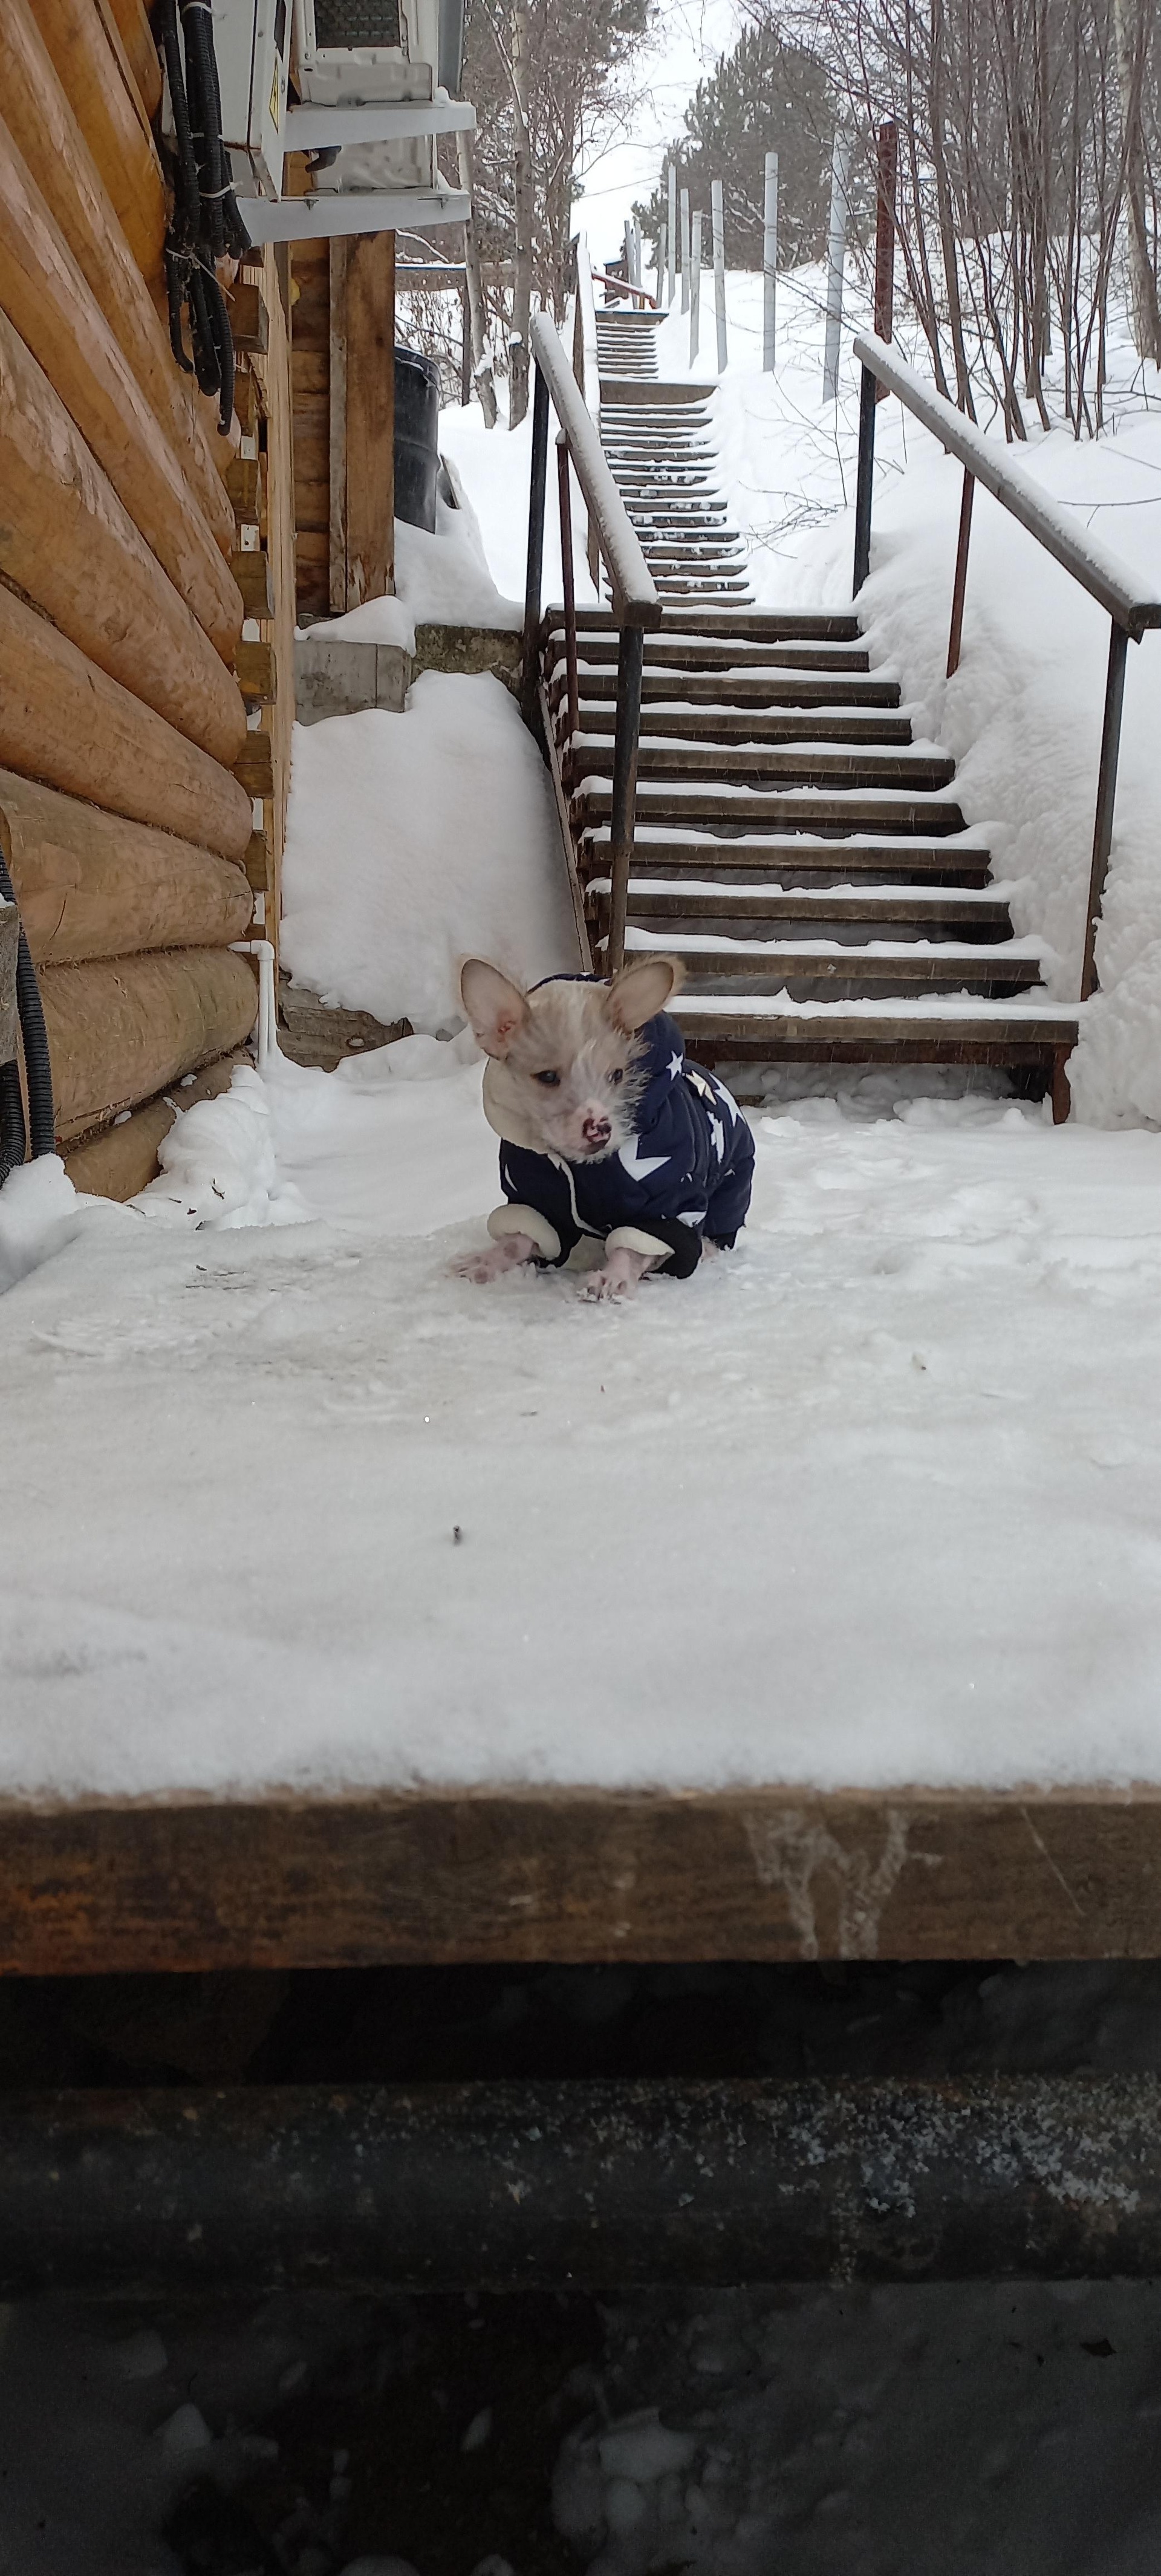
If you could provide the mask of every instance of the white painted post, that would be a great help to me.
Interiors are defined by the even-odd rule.
[[[772,372],[775,366],[777,245],[778,227],[778,153],[769,150],[765,158],[763,286],[763,372]]]
[[[681,306],[681,312],[688,313],[690,300],[690,199],[688,189],[682,189],[680,197]]]
[[[626,218],[624,223],[623,248],[624,269],[626,286],[634,284],[632,231],[630,218]],[[631,307],[633,299],[629,296],[628,301]]]
[[[640,222],[634,218],[632,235],[633,241],[633,281],[639,288],[643,288],[642,238]]]
[[[660,219],[658,229],[656,288],[656,298],[659,309],[664,310],[665,304],[666,270],[666,252],[667,236],[665,220]]]
[[[724,372],[728,363],[725,288],[723,194],[722,182],[714,180],[711,186],[714,278],[718,372]]]
[[[850,136],[836,128],[833,146],[831,196],[828,241],[828,266],[823,401],[838,401],[845,252],[849,208],[848,183],[851,152]]]
[[[668,250],[668,274],[667,303],[671,305],[674,299],[676,288],[676,267],[678,247],[677,232],[677,176],[676,165],[671,162],[668,167],[668,209],[667,228]]]
[[[689,361],[691,365],[698,356],[700,311],[702,215],[699,209],[693,213],[691,225],[690,299],[689,306]]]

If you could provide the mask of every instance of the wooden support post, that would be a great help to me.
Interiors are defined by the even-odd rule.
[[[723,188],[721,181],[715,180],[711,183],[711,197],[717,357],[718,373],[724,372],[728,362],[725,284]]]
[[[702,213],[696,209],[691,218],[691,261],[689,327],[689,361],[691,365],[697,357],[699,349],[701,276],[702,256]]]
[[[958,670],[960,659],[968,561],[975,483],[974,477],[965,470],[962,491],[946,672],[949,679]]]
[[[873,494],[874,457],[877,384],[871,369],[864,366],[861,375],[859,437],[856,494],[854,561],[851,597],[857,597],[867,577],[869,566]]]
[[[765,157],[764,184],[763,307],[763,372],[772,372],[775,365],[776,335],[776,293],[778,234],[778,153],[769,150]]]
[[[1100,916],[1111,848],[1124,688],[1129,637],[1127,629],[1113,620],[1111,628],[1085,938],[1081,990],[1081,1000],[1088,1000],[1099,987],[1095,959],[1095,939]]]
[[[339,616],[369,599],[389,594],[394,588],[394,412],[395,234],[387,233],[332,241],[330,248],[330,607]]]
[[[828,260],[823,401],[837,401],[839,381],[845,255],[849,210],[848,182],[850,158],[850,139],[843,129],[836,127],[832,153],[831,190],[828,236]]]

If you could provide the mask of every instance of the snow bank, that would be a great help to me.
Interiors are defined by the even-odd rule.
[[[338,1005],[368,1010],[387,1023],[405,1015],[421,1031],[461,1024],[457,962],[469,951],[489,956],[526,982],[579,962],[550,776],[509,692],[493,677],[426,673],[415,682],[404,716],[371,710],[296,729],[284,872],[283,957],[295,979]]]
[[[0,1295],[73,1239],[83,1221],[81,1203],[59,1156],[45,1156],[12,1170],[0,1188]]]
[[[268,1092],[256,1072],[244,1066],[235,1070],[229,1091],[198,1102],[179,1115],[158,1149],[160,1174],[133,1202],[142,1212],[161,1221],[181,1224],[193,1219],[198,1227],[211,1230],[298,1222],[305,1213],[298,1191],[279,1177],[275,1154]]]
[[[398,519],[395,523],[395,596],[370,601],[340,617],[316,624],[310,632],[331,634],[347,640],[397,644],[412,653],[415,649],[415,626],[422,623],[449,624],[518,631],[523,623],[522,580],[518,586],[521,596],[504,597],[490,573],[475,510],[466,495],[455,509],[437,499],[437,528],[433,534]]]

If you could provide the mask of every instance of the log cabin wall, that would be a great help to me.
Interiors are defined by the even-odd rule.
[[[162,85],[143,0],[2,0],[0,7],[0,762],[0,833],[40,977],[53,1061],[58,1143],[81,1185],[127,1197],[151,1176],[173,1086],[223,1087],[256,1018],[255,969],[230,946],[260,927],[275,938],[293,703],[294,556],[290,400],[290,270],[286,252],[254,254],[233,289],[239,351],[237,414],[228,440],[218,434],[215,408],[173,362],[164,313],[165,180],[153,131]]]

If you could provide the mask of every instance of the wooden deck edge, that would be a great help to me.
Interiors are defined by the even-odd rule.
[[[0,1803],[0,1973],[17,1974],[511,1962],[1013,1958],[1140,1958],[1161,1956],[1161,1785],[1128,1790],[815,1792],[795,1785],[675,1793],[485,1788],[311,1794],[286,1790],[252,1798]]]

